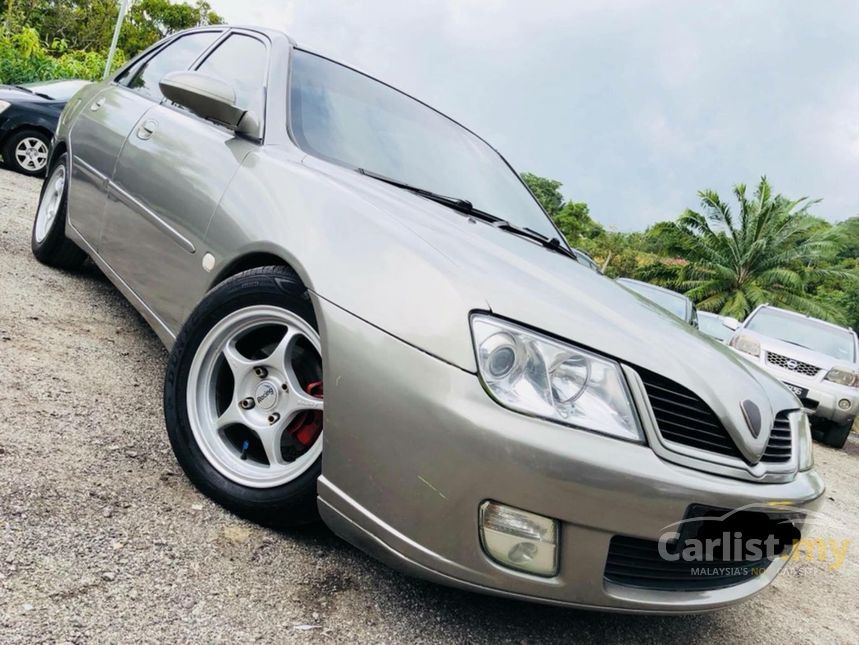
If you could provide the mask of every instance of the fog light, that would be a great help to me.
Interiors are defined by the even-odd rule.
[[[488,555],[497,562],[505,566],[541,576],[554,576],[557,572],[557,556],[558,524],[556,520],[487,500],[480,506],[480,520],[481,542]]]
[[[851,401],[847,399],[841,399],[838,403],[838,407],[843,410],[847,410],[851,408]]]

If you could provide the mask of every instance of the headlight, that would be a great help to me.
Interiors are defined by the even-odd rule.
[[[611,435],[625,440],[642,441],[643,437],[620,366],[616,362],[487,315],[474,315],[471,320],[480,376],[491,396],[505,407],[560,423]]]
[[[11,105],[8,101],[0,100],[0,113],[1,113],[5,110]]]
[[[813,444],[811,434],[810,423],[808,417],[805,413],[800,413],[799,431],[798,438],[799,470],[803,471],[808,470],[813,467],[814,463],[813,454]]]
[[[849,370],[838,368],[833,368],[826,374],[825,379],[838,384],[848,386],[857,386],[858,382],[858,373]]]
[[[758,357],[761,351],[760,344],[757,340],[749,336],[739,335],[730,341],[730,345],[739,351]]]

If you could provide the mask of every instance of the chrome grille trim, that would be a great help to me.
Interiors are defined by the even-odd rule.
[[[797,434],[800,417],[805,414],[799,409],[787,411],[793,438],[792,455],[788,462],[772,463],[760,462],[751,464],[742,459],[687,446],[666,440],[661,433],[640,373],[641,368],[622,363],[621,367],[626,378],[648,445],[660,459],[684,467],[721,476],[759,483],[782,483],[792,481],[798,472],[797,442],[793,439]]]
[[[819,367],[775,352],[766,351],[766,362],[786,370],[801,374],[805,376],[812,377],[816,376],[821,370]]]
[[[665,440],[699,449],[740,459],[744,459],[734,442],[720,421],[707,404],[690,390],[658,374],[640,369],[639,373],[643,383],[661,435]]]
[[[784,472],[793,471],[796,465],[791,461],[794,455],[793,434],[790,418],[791,410],[777,412],[762,457],[754,465],[747,462],[721,421],[706,403],[691,391],[666,377],[640,368],[634,368],[641,384],[653,419],[652,425],[661,443],[671,450],[685,453],[690,449],[708,459],[707,454],[713,455],[713,459],[733,463],[747,471],[755,473],[760,477],[766,472]]]

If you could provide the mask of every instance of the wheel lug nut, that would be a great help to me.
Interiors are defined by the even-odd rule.
[[[240,407],[245,410],[252,409],[255,404],[253,397],[248,397],[243,399],[239,403]]]
[[[254,373],[255,373],[257,377],[262,379],[266,377],[268,374],[266,368],[262,367],[255,367],[254,369]]]
[[[268,416],[268,422],[272,425],[276,423],[280,418],[280,416],[278,413],[274,413]]]

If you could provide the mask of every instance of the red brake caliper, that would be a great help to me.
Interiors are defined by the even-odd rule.
[[[322,411],[317,411],[305,410],[298,414],[286,430],[298,443],[306,449],[312,445],[322,431],[323,425],[323,415]],[[308,394],[319,399],[323,399],[323,385],[322,381],[316,381],[307,385],[305,389]]]

